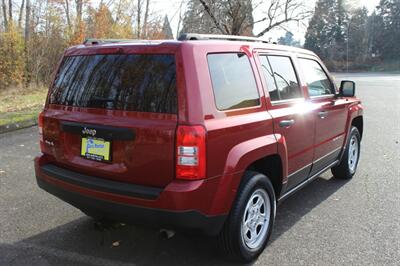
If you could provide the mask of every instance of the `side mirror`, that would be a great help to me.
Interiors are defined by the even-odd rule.
[[[345,80],[341,82],[341,85],[339,91],[339,96],[342,97],[354,97],[355,95],[355,90],[356,86],[355,82],[346,80]]]

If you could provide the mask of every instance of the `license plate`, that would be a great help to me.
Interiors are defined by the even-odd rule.
[[[103,139],[86,137],[82,137],[81,148],[81,156],[85,157],[85,158],[98,161],[102,161],[109,162],[110,160],[110,149],[111,143],[110,141],[106,141]]]

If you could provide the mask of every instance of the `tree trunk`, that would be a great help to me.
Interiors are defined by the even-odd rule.
[[[177,27],[176,38],[179,38],[180,31],[180,27],[182,22],[182,9],[183,1],[182,1],[179,8],[179,18]]]
[[[141,33],[141,0],[138,0],[137,3],[137,38],[140,39]]]
[[[150,0],[146,0],[145,14],[144,17],[143,31],[143,35],[146,39],[147,37],[148,21],[149,6]]]
[[[26,4],[25,21],[25,85],[28,86],[30,82],[31,77],[29,69],[30,69],[30,62],[29,57],[30,59],[29,52],[29,46],[31,19],[31,5],[30,0],[26,0]]]
[[[19,14],[18,21],[18,27],[21,28],[22,22],[23,13],[25,2],[25,0],[22,0],[22,1]]]
[[[13,20],[12,7],[12,0],[9,0],[9,6],[8,13],[9,11],[9,16],[8,20],[11,25]]]
[[[65,0],[65,10],[67,22],[68,28],[71,32],[72,28],[70,17],[69,2],[69,0]]]
[[[2,8],[4,20],[4,28],[6,32],[8,29],[8,25],[7,10],[5,0],[2,0]]]
[[[30,36],[30,23],[31,5],[30,0],[26,0],[26,6],[25,23],[25,47],[27,47],[27,44],[29,40]]]
[[[77,25],[79,28],[82,21],[82,14],[83,4],[83,0],[75,0],[76,4],[76,8],[77,20]]]

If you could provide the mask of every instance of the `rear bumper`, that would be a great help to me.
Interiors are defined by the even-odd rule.
[[[205,202],[212,202],[212,194],[207,187],[211,184],[196,183],[186,186],[168,188],[162,189],[131,185],[118,186],[122,183],[115,182],[94,177],[90,177],[61,168],[56,167],[43,161],[43,157],[37,157],[35,163],[36,179],[39,187],[77,208],[93,216],[105,217],[128,223],[141,224],[172,229],[185,229],[196,230],[209,235],[215,235],[221,230],[226,218],[227,214],[206,214],[200,210],[206,206]],[[197,198],[199,193],[203,194],[204,200],[199,202]],[[203,193],[203,189],[209,191],[208,195]]]

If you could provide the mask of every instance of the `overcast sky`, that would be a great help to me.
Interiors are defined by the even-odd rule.
[[[174,35],[176,35],[179,17],[179,8],[182,2],[183,4],[183,9],[188,0],[151,0],[151,6],[153,10],[162,16],[166,14],[168,15]],[[296,39],[304,40],[304,36],[306,31],[306,26],[296,23],[292,23],[288,28],[295,36]],[[375,6],[377,6],[380,0],[349,0],[353,6],[365,6],[372,12]],[[272,41],[276,41],[279,37],[285,34],[285,30],[276,30],[267,34],[263,37],[266,39],[272,38]],[[254,19],[257,20],[261,18],[263,14],[262,9],[258,9],[253,12]],[[254,29],[254,33],[256,34],[262,30],[263,25],[261,23],[256,25]],[[316,0],[304,0],[312,9],[315,5]]]

